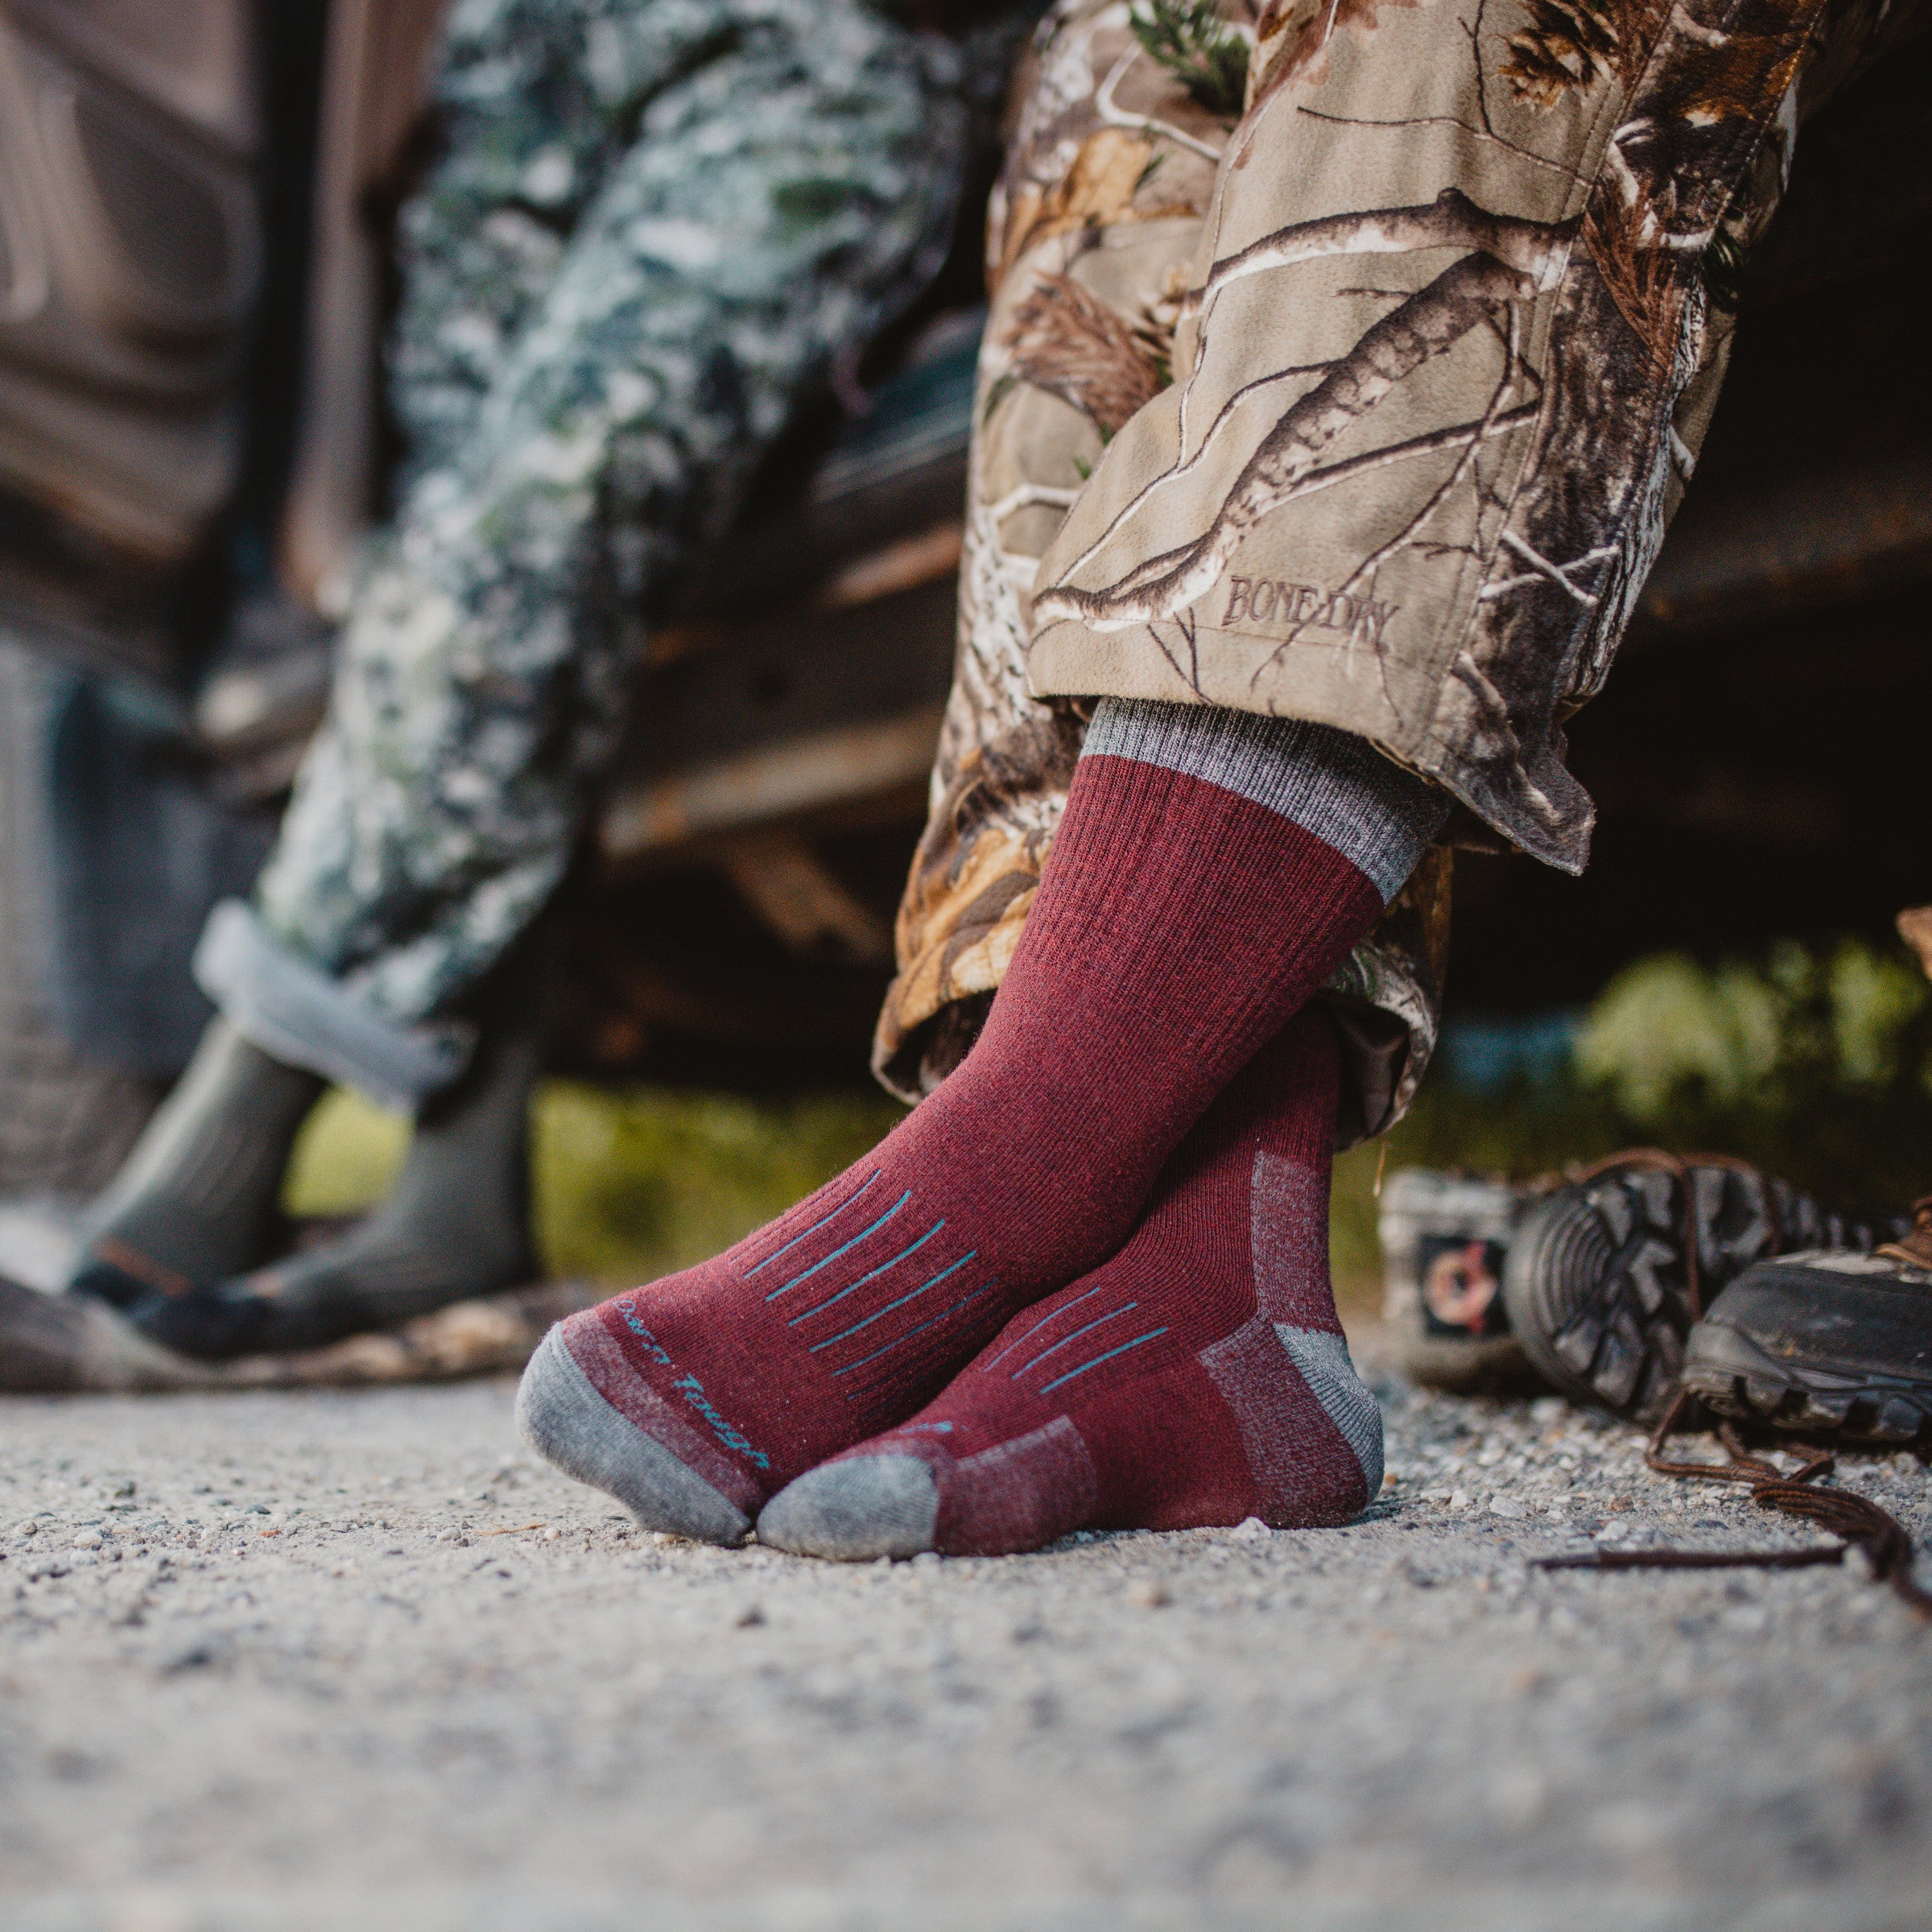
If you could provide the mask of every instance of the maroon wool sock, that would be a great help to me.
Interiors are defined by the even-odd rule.
[[[1337,1092],[1337,1045],[1327,1020],[1308,1011],[1228,1089],[1171,1162],[1151,1208],[1123,1250],[1091,1274],[1013,1319],[982,1353],[914,1419],[801,1477],[767,1505],[758,1521],[760,1540],[797,1553],[863,1561],[919,1551],[994,1555],[1037,1548],[1080,1527],[1176,1529],[1236,1523],[1252,1515],[1276,1526],[1340,1523],[1356,1515],[1381,1485],[1380,1414],[1350,1363],[1330,1291],[1327,1251],[1328,1179]]]
[[[865,1158],[790,1212],[711,1262],[620,1297],[553,1329],[526,1373],[518,1414],[526,1440],[560,1468],[619,1496],[647,1526],[727,1542],[743,1535],[764,1502],[798,1474],[917,1410],[1016,1313],[1100,1263],[1127,1238],[1170,1154],[1229,1080],[1302,1005],[1366,930],[1441,819],[1425,788],[1355,741],[1327,733],[1311,766],[1307,728],[1178,707],[1146,706],[1151,724],[1092,733],[1022,939],[978,1042],[956,1073]]]

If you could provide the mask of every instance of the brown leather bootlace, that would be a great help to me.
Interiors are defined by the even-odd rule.
[[[1639,1569],[1795,1568],[1842,1563],[1848,1548],[1863,1550],[1876,1581],[1889,1585],[1919,1616],[1932,1620],[1932,1596],[1914,1581],[1913,1541],[1903,1525],[1876,1504],[1847,1491],[1817,1486],[1835,1468],[1831,1453],[1795,1441],[1790,1449],[1806,1459],[1791,1473],[1748,1451],[1730,1422],[1719,1422],[1716,1433],[1729,1455],[1727,1462],[1671,1460],[1664,1446],[1679,1430],[1695,1399],[1686,1391],[1678,1392],[1645,1448],[1645,1463],[1657,1473],[1681,1478],[1747,1484],[1757,1505],[1809,1521],[1843,1539],[1833,1546],[1726,1552],[1662,1549],[1602,1551],[1535,1559],[1533,1567],[1546,1569],[1633,1570]],[[1932,1233],[1932,1196],[1915,1206],[1920,1228]]]
[[[1883,1245],[1874,1250],[1878,1257],[1901,1262],[1919,1269],[1932,1269],[1932,1194],[1915,1199],[1911,1207],[1913,1224],[1912,1231],[1898,1242]]]

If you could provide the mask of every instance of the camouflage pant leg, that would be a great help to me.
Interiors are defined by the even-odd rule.
[[[405,482],[432,469],[460,466],[462,452],[518,336],[554,283],[568,241],[619,161],[637,140],[643,114],[667,87],[712,61],[742,31],[796,31],[785,10],[744,0],[461,0],[445,23],[434,98],[442,156],[399,217],[397,242],[403,293],[388,356],[391,404],[407,438]]]
[[[551,893],[566,865],[594,778],[613,745],[646,599],[695,538],[716,526],[800,396],[840,349],[865,340],[945,240],[959,170],[960,127],[949,49],[915,39],[848,0],[652,0],[645,6],[597,6],[581,57],[625,131],[592,185],[565,180],[599,143],[551,141],[544,115],[520,97],[521,123],[455,152],[429,192],[503,207],[450,237],[442,350],[421,351],[439,327],[418,300],[414,367],[432,389],[431,461],[415,471],[392,527],[373,548],[351,594],[329,718],[307,761],[258,898],[269,932],[384,1019],[409,1024],[434,1013],[486,969]],[[460,298],[488,287],[537,190],[557,189],[563,243],[486,308]],[[642,28],[659,11],[709,29],[652,39]],[[522,8],[461,6],[456,20],[527,15]]]
[[[1326,679],[1365,700],[1377,687],[1373,654],[1322,625],[1339,610],[1359,630],[1382,606],[1375,569],[1406,546],[1420,572],[1453,574],[1500,534],[1489,456],[1536,413],[1492,381],[1464,423],[1454,384],[1418,377],[1416,407],[1451,412],[1340,446],[1335,475],[1317,474],[1327,436],[1376,408],[1453,340],[1483,338],[1520,371],[1534,350],[1525,320],[1484,297],[1446,320],[1444,237],[1427,220],[1485,221],[1476,198],[1496,187],[1488,119],[1505,97],[1607,108],[1636,77],[1686,125],[1673,143],[1633,123],[1629,144],[1645,169],[1677,166],[1681,181],[1651,180],[1646,207],[1705,207],[1719,167],[1720,256],[1747,247],[1776,205],[1800,112],[1878,43],[1873,30],[1903,35],[1923,0],[1781,0],[1741,38],[1639,6],[1585,16],[1563,0],[1491,0],[1411,12],[1222,2],[1220,31],[1196,21],[1180,47],[1096,0],[1063,0],[1037,56],[989,237],[995,295],[981,365],[956,678],[926,830],[900,910],[898,975],[880,1022],[873,1065],[886,1084],[910,1098],[956,1065],[1018,939],[1084,734],[1082,693],[1156,696],[1307,716],[1385,739],[1315,695]],[[1707,423],[1729,349],[1731,313],[1682,278],[1661,217],[1649,257],[1612,290],[1581,250],[1596,305],[1571,295],[1560,328],[1535,338],[1548,396],[1625,397],[1635,413],[1667,394],[1659,467],[1551,409],[1537,503],[1577,524],[1554,548],[1530,530],[1482,607],[1492,620],[1530,605],[1550,631],[1589,621],[1589,650],[1513,646],[1517,672],[1570,679],[1575,699],[1596,688]],[[1397,1118],[1426,1067],[1439,1025],[1447,938],[1449,852],[1434,852],[1327,992],[1354,1050],[1345,1138]],[[1263,581],[1228,546],[1313,502],[1330,523],[1291,530],[1314,552],[1336,530],[1371,566],[1325,598],[1284,566],[1231,634],[1258,634],[1267,689],[1216,671],[1226,600]],[[1421,224],[1410,234],[1366,212],[1294,221],[1324,157],[1367,141],[1396,172],[1381,184],[1348,174],[1344,191],[1386,192]],[[1666,313],[1683,329],[1661,389],[1649,349],[1623,355],[1629,316]],[[1214,327],[1218,364],[1201,380],[1209,271],[1246,304]],[[1596,555],[1589,588],[1545,562]],[[1348,302],[1384,319],[1357,344]],[[1575,170],[1533,156],[1525,166],[1574,183]],[[1646,68],[1640,54],[1669,33],[1672,55]],[[1294,167],[1282,128],[1311,133]],[[1490,240],[1510,257],[1521,233],[1504,223]],[[1485,740],[1476,718],[1463,745],[1479,762]],[[1071,634],[1084,668],[1063,676]],[[1423,195],[1407,177],[1440,166]],[[1319,93],[1339,72],[1352,95]]]
[[[898,968],[877,1028],[873,1066],[883,1084],[908,1100],[931,1090],[958,1063],[1012,956],[1063,807],[1085,729],[1079,708],[1035,700],[1026,676],[1027,597],[1036,564],[1109,437],[1163,382],[1181,277],[1198,238],[1213,184],[1212,150],[1225,135],[1239,94],[1203,105],[1154,64],[1140,60],[1125,10],[1112,0],[1060,0],[1042,23],[1013,83],[1020,111],[989,210],[985,254],[991,310],[980,354],[961,570],[955,673],[931,782],[928,824],[916,852],[896,926]],[[1108,122],[1096,105],[1115,67],[1125,62],[1132,81],[1118,124]]]
[[[1218,153],[1241,114],[1245,6],[1225,0],[1232,68],[1202,62],[1190,77],[1146,55],[1125,10],[1113,0],[1061,0],[1015,80],[1022,108],[989,213],[986,259],[993,306],[980,359],[954,676],[931,785],[930,813],[901,905],[896,934],[899,968],[878,1022],[873,1067],[887,1088],[910,1100],[932,1089],[962,1058],[1015,949],[1061,814],[1085,731],[1085,707],[1032,696],[1026,668],[1030,592],[1036,566],[1113,436],[1165,384],[1186,278],[1214,189]],[[1447,952],[1449,855],[1435,851],[1341,971],[1329,997],[1352,1051],[1355,1132],[1385,1123],[1419,1076],[1434,1042]]]

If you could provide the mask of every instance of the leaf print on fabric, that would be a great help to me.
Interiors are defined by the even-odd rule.
[[[1776,201],[1799,68],[1839,28],[1820,0],[1430,0],[1418,7],[1274,0],[1259,21],[1251,101],[1221,175],[1177,329],[1174,385],[1110,441],[1037,573],[1027,666],[1039,691],[1199,701],[1311,719],[1363,735],[1447,788],[1495,834],[1568,871],[1582,868],[1594,815],[1567,766],[1561,717],[1601,683],[1707,424],[1731,332],[1721,302],[1741,246]]]
[[[1580,237],[1617,308],[1648,353],[1652,369],[1660,375],[1668,373],[1675,354],[1686,290],[1679,257],[1662,233],[1645,190],[1640,184],[1630,200],[1617,194],[1594,196],[1583,218]]]
[[[1243,109],[1250,52],[1246,39],[1231,28],[1209,0],[1146,0],[1145,9],[1137,5],[1131,15],[1133,31],[1146,53],[1174,75],[1203,109],[1231,121]]]
[[[1098,130],[1082,143],[1063,180],[1048,189],[1025,191],[1015,196],[1008,219],[997,279],[1001,282],[1021,257],[1048,242],[1067,234],[1096,230],[1133,217],[1137,192],[1146,178],[1154,155],[1154,143],[1140,134],[1109,127]]]
[[[1703,24],[1672,0],[1528,0],[1529,23],[1505,36],[1509,55],[1501,71],[1517,97],[1540,110],[1552,109],[1564,95],[1610,80],[1626,93],[1642,84],[1647,67],[1662,61],[1674,122],[1695,127],[1719,119],[1761,116],[1767,88],[1781,97],[1803,53],[1804,41],[1790,42],[1788,10],[1773,2],[1720,27]],[[1612,138],[1620,144],[1641,125],[1633,118]]]
[[[1005,324],[1002,342],[1013,375],[1059,397],[1092,419],[1104,440],[1111,438],[1169,379],[1166,360],[1172,332],[1150,319],[1139,332],[1068,275],[1042,273]]]
[[[1528,23],[1506,37],[1509,56],[1501,72],[1517,97],[1538,109],[1550,109],[1566,92],[1594,86],[1607,78],[1628,87],[1654,38],[1657,24],[1667,7],[1624,0],[1530,0]]]
[[[1199,301],[1203,344],[1215,299],[1236,280],[1328,254],[1407,253],[1427,247],[1465,246],[1470,252],[1378,320],[1278,418],[1248,460],[1206,529],[1183,545],[1151,555],[1112,584],[1092,592],[1062,582],[1035,600],[1039,621],[1073,618],[1100,632],[1174,617],[1219,582],[1244,537],[1262,519],[1294,500],[1379,468],[1508,434],[1536,413],[1533,385],[1517,406],[1323,465],[1329,448],[1401,384],[1480,327],[1505,331],[1509,307],[1544,287],[1565,262],[1574,226],[1498,217],[1450,188],[1432,204],[1328,218],[1283,229],[1213,265]],[[1071,578],[1148,506],[1169,478],[1193,467],[1183,414],[1181,462],[1150,481],[1059,575]],[[1208,440],[1232,419],[1224,411]],[[1513,346],[1508,374],[1517,373]]]
[[[1428,5],[1430,0],[1265,0],[1256,26],[1256,48],[1249,67],[1248,107],[1249,118],[1296,80],[1318,83],[1324,76],[1327,53],[1338,30],[1360,40],[1374,31],[1385,11]]]

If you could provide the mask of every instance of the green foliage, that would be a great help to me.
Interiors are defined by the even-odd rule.
[[[1670,1146],[1719,1148],[1769,1166],[1839,1204],[1904,1203],[1932,1183],[1932,987],[1904,949],[1848,939],[1816,949],[1782,942],[1761,960],[1706,968],[1676,955],[1638,963],[1614,979],[1594,1005],[1578,1047],[1579,1077],[1635,1128]]]
[[[1576,1071],[1586,1084],[1604,1088],[1624,1114],[1635,1121],[1662,1121],[1678,1106],[1680,1096],[1706,1107],[1732,1108],[1761,1090],[1781,1053],[1783,1001],[1762,973],[1736,963],[1708,970],[1686,956],[1666,955],[1641,961],[1614,978],[1591,1011],[1576,1048]]]
[[[358,1213],[386,1193],[406,1154],[411,1130],[406,1118],[384,1112],[353,1092],[332,1089],[311,1114],[296,1141],[283,1191],[283,1207],[298,1218],[336,1218]]]
[[[533,1152],[539,1249],[554,1274],[610,1282],[640,1282],[711,1257],[811,1192],[867,1151],[902,1117],[904,1109],[882,1095],[832,1094],[762,1103],[730,1096],[637,1089],[617,1095],[582,1085],[554,1082],[543,1092]]]
[[[1135,6],[1129,17],[1133,31],[1148,56],[1176,76],[1199,105],[1217,118],[1232,119],[1240,115],[1245,99],[1249,56],[1248,43],[1224,21],[1210,0],[1147,0],[1145,7]]]

